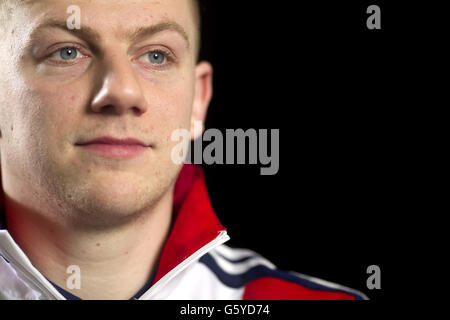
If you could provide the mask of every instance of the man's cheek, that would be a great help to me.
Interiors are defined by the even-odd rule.
[[[177,88],[167,94],[159,97],[158,101],[164,102],[158,105],[152,104],[152,99],[150,98],[148,115],[153,127],[161,129],[165,132],[165,135],[170,137],[171,132],[176,129],[189,127],[192,104],[192,96],[187,92],[185,88]],[[157,118],[157,121],[153,121]]]

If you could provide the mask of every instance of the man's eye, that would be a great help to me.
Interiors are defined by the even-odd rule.
[[[66,48],[62,48],[54,52],[51,57],[55,59],[60,59],[68,61],[73,60],[79,57],[80,55],[79,50],[74,47],[64,47]]]
[[[150,51],[152,52],[148,52],[140,57],[139,60],[145,62],[157,65],[160,65],[165,63],[167,59],[164,53],[157,51]]]

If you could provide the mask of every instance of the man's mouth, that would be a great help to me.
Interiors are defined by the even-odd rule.
[[[140,155],[151,147],[140,140],[133,138],[127,138],[123,139],[106,136],[107,137],[101,137],[85,142],[74,144],[78,147],[80,147],[87,151],[89,151],[106,158],[117,159],[128,159],[136,157]]]

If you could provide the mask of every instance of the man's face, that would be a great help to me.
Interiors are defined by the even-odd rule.
[[[171,141],[171,132],[179,127],[189,129],[195,90],[195,41],[197,34],[190,0],[121,0],[38,0],[15,7],[9,21],[10,27],[1,46],[2,79],[0,85],[1,164],[5,180],[4,189],[32,208],[52,198],[68,212],[86,213],[87,218],[102,223],[113,223],[137,213],[151,205],[169,189],[181,168],[171,161],[171,149],[177,142]],[[98,137],[135,138],[147,145],[137,154],[123,154],[124,149],[107,149],[106,155],[98,148],[88,148],[82,145]],[[72,12],[67,12],[68,7],[74,4],[81,9],[81,29],[70,31],[65,25]],[[156,29],[146,28],[158,25]]]

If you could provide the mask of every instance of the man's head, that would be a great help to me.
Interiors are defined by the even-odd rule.
[[[19,1],[2,0],[1,19],[7,20],[0,44],[0,66],[2,73],[0,81],[0,153],[5,192],[15,200],[31,207],[60,208],[60,212],[77,213],[82,216],[70,217],[95,225],[116,224],[137,214],[156,203],[172,187],[180,168],[171,161],[171,150],[177,142],[171,140],[171,133],[178,128],[191,129],[195,120],[203,121],[212,93],[210,64],[204,63],[196,64],[199,40],[199,16],[196,1],[192,0],[77,0],[51,0]],[[106,136],[122,139],[133,138],[141,140],[147,147],[138,155],[127,159],[106,157],[82,145],[96,138]],[[72,15],[68,9],[73,4],[80,8],[81,25],[79,30],[68,30],[66,20]]]

